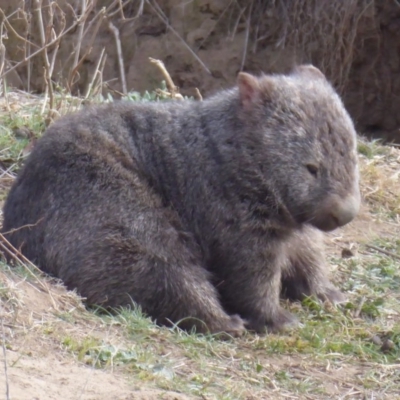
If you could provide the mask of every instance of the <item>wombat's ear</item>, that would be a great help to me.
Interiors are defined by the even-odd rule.
[[[326,78],[324,74],[316,67],[310,64],[304,64],[306,65],[301,65],[296,67],[294,72],[298,74],[306,76],[310,78],[318,79],[322,79],[326,80]]]
[[[243,72],[239,72],[237,79],[237,83],[239,90],[240,99],[242,104],[245,109],[250,109],[253,105],[258,103],[265,99],[265,97],[268,97],[269,87],[268,82],[264,82],[265,78],[261,81],[256,77],[250,74]]]

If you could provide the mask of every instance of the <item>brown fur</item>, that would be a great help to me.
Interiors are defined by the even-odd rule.
[[[60,119],[50,127],[40,140],[26,162],[11,190],[5,205],[3,231],[12,244],[45,271],[62,279],[69,289],[75,288],[92,304],[115,307],[136,303],[159,323],[174,322],[185,328],[195,327],[200,331],[241,333],[245,326],[258,331],[283,329],[297,320],[279,305],[280,292],[292,299],[312,294],[335,301],[342,300],[342,295],[328,280],[318,229],[327,231],[350,222],[358,212],[359,196],[355,130],[339,98],[320,71],[311,66],[302,66],[289,75],[255,77],[244,73],[239,74],[237,87],[220,93],[202,102],[165,102],[157,104],[121,102],[95,107]],[[7,232],[28,224],[37,224],[33,227]]]

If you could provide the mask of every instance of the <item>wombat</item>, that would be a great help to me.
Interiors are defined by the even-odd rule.
[[[13,186],[5,203],[3,233],[13,245],[44,271],[62,279],[68,288],[77,290],[91,304],[114,308],[134,303],[160,324],[176,324],[185,329],[195,328],[199,332],[224,332],[239,336],[245,328],[262,333],[265,329],[279,331],[296,323],[296,318],[279,305],[280,294],[294,300],[312,294],[333,301],[342,301],[343,295],[329,281],[323,255],[320,231],[329,231],[348,223],[357,215],[360,203],[355,128],[340,99],[321,71],[312,65],[302,65],[285,75],[254,75],[239,72],[236,87],[218,93],[203,101],[171,101],[152,103],[122,101],[92,107],[59,119],[48,128],[28,158]]]

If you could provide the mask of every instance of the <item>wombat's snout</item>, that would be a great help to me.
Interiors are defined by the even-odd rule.
[[[336,195],[331,196],[325,200],[316,216],[310,223],[322,231],[330,231],[347,224],[357,216],[360,208],[360,195],[358,191],[355,195],[350,195],[343,199]]]

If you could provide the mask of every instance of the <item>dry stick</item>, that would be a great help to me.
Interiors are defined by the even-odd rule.
[[[19,39],[26,43],[28,43],[33,46],[37,48],[40,47],[34,43],[30,42],[28,39],[21,36],[17,33],[8,20],[14,13],[8,16],[6,16],[1,8],[0,9],[0,16],[2,20],[2,24],[3,22],[9,30]],[[38,0],[34,0],[36,1]]]
[[[243,70],[247,55],[248,44],[249,40],[250,29],[250,25],[254,0],[252,0],[251,5],[250,3],[249,14],[247,20],[246,26],[245,43],[243,51],[242,60],[240,70],[241,71]]]
[[[99,68],[98,71],[98,78],[99,76],[97,87],[92,91],[97,94],[99,92],[100,92],[104,84],[103,79],[103,73],[105,66],[105,65],[107,58],[107,53],[105,53]]]
[[[95,96],[102,91],[101,90],[104,84],[103,81],[103,74],[105,65],[107,58],[107,53],[104,53],[104,54],[103,58],[102,58],[98,68],[97,69],[97,76],[98,78],[94,81],[93,82],[93,87],[92,92],[94,96]],[[96,82],[97,79],[97,84]]]
[[[1,78],[4,69],[5,63],[5,59],[6,49],[4,44],[3,43],[3,29],[4,25],[2,22],[0,29],[0,76]],[[3,87],[3,93],[7,110],[9,112],[11,111],[8,99],[8,95],[7,91],[6,80],[4,76],[1,83]]]
[[[6,386],[6,399],[9,400],[10,400],[9,387],[8,375],[7,366],[7,360],[5,342],[5,337],[3,320],[3,316],[1,316],[1,320],[2,338],[2,345],[4,361],[5,380]]]
[[[186,42],[176,31],[169,23],[166,17],[161,14],[157,8],[153,6],[149,0],[146,0],[147,4],[151,7],[156,14],[165,24],[170,31],[182,42],[184,46],[193,56],[200,64],[207,73],[211,75],[211,72],[201,59],[197,55]]]
[[[75,83],[74,78],[79,68],[82,64],[86,57],[91,51],[94,40],[97,33],[103,20],[105,13],[105,8],[103,7],[95,17],[101,16],[100,20],[98,21],[87,47],[88,49],[79,60],[82,40],[86,36],[87,30],[85,32],[84,30],[87,19],[94,7],[96,1],[90,1],[89,5],[87,5],[86,0],[82,0],[82,11],[80,20],[78,36],[77,43],[74,56],[74,60],[70,72],[70,76],[67,85],[70,91]]]
[[[99,69],[105,52],[105,47],[103,47],[94,72],[93,77],[89,85],[85,96],[84,97],[85,99],[89,99],[88,98],[94,85],[94,83],[100,71]]]
[[[120,76],[122,87],[122,91],[125,95],[127,92],[127,88],[125,74],[124,67],[124,63],[121,44],[118,28],[113,25],[111,21],[109,21],[109,28],[112,32],[114,36],[117,48],[118,64],[119,64]]]
[[[203,101],[203,98],[198,88],[196,86],[195,91],[195,92],[197,96],[199,101]]]
[[[107,6],[107,16],[110,18],[114,16],[120,12],[120,7],[121,5],[119,0],[115,0],[108,8]],[[131,0],[127,0],[126,2],[122,4],[122,8],[123,8],[128,4],[132,1]],[[116,10],[112,12],[110,12],[108,11],[116,5],[118,6]]]
[[[65,30],[60,32],[57,37],[49,42],[44,46],[41,47],[36,51],[29,56],[19,62],[9,69],[3,73],[3,76],[0,76],[0,78],[4,77],[34,57],[47,49],[52,46],[64,36],[67,34],[77,26],[80,21],[80,18],[77,20],[70,26]]]
[[[32,16],[30,13],[28,17],[24,11],[24,16],[28,26],[28,29],[27,34],[29,38],[31,36],[32,28]],[[30,59],[27,65],[27,88],[28,94],[30,91],[31,71],[31,62]],[[26,48],[25,46],[25,51],[27,51],[27,55],[26,52],[24,58],[25,58],[30,55],[31,51],[31,45],[28,41]]]
[[[50,64],[47,51],[47,48],[45,48],[46,40],[44,24],[42,12],[42,0],[33,0],[36,7],[34,10],[37,18],[40,36],[41,44],[44,49],[43,53],[44,69],[44,77],[46,86],[44,100],[41,112],[43,115],[47,100],[48,95],[50,99],[50,109],[51,111],[54,101],[53,91],[50,73]]]
[[[366,244],[365,246],[368,248],[372,249],[386,255],[396,259],[399,260],[400,260],[400,256],[392,252],[385,250],[373,245]]]
[[[97,23],[94,29],[91,37],[88,43],[86,52],[84,53],[78,63],[72,71],[71,74],[71,78],[69,84],[69,85],[73,85],[74,83],[72,78],[73,78],[82,64],[86,58],[91,52],[93,48],[93,44],[95,40],[98,31],[101,25],[106,14],[106,10],[103,6],[100,13],[98,14],[102,17],[97,21]]]
[[[92,26],[101,14],[103,13],[110,17],[109,11],[113,6],[117,4],[118,0],[116,0],[106,8],[104,7],[101,8],[98,12],[90,21],[86,26],[86,28],[83,34],[83,37],[85,37]],[[127,0],[129,1],[131,0]]]
[[[78,29],[77,42],[75,50],[73,65],[73,69],[77,66],[79,59],[81,45],[83,37],[83,35],[85,24],[85,19],[82,19],[78,25]],[[86,0],[82,0],[81,3],[81,16],[86,15],[86,10],[87,2]]]
[[[46,284],[44,283],[37,277],[35,275],[28,266],[34,270],[42,274],[42,271],[19,251],[5,238],[3,234],[0,233],[0,248],[6,253],[13,259],[23,265],[27,271],[39,284],[48,294],[53,304],[54,309],[58,310],[58,308],[50,290]]]
[[[231,35],[230,36],[230,40],[233,41],[234,37],[235,37],[238,26],[240,22],[240,20],[243,14],[246,9],[246,7],[245,7],[243,8],[242,8],[237,19]]]
[[[122,4],[122,0],[118,0],[118,5],[119,5],[118,9],[120,13],[121,20],[123,21],[125,20],[125,16],[123,10]]]
[[[166,81],[167,88],[168,88],[171,94],[171,97],[174,98],[178,94],[178,90],[172,79],[170,75],[165,67],[164,63],[160,60],[149,57],[150,62],[156,65],[160,70],[164,77]]]
[[[356,311],[355,309],[354,315],[353,313],[354,318],[358,318],[359,317],[366,299],[365,296],[363,296],[360,301],[358,305]]]

